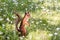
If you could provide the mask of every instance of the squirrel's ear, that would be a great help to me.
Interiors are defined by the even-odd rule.
[[[25,13],[26,15],[26,12]]]
[[[29,12],[25,12],[25,14],[29,14]]]
[[[29,12],[28,11],[28,13],[29,13]]]
[[[24,13],[27,14],[27,12]]]

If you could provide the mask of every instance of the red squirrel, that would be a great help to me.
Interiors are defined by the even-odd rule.
[[[25,25],[29,25],[30,26],[29,22],[28,24],[28,18],[29,20],[30,16],[29,12],[25,12],[25,14],[23,18],[22,17],[22,21],[21,18],[21,16],[17,13],[15,13],[18,18],[17,17],[16,24],[15,23],[17,31],[21,33],[20,36],[26,36],[26,32]],[[18,30],[18,25],[20,21],[21,21],[19,28]]]

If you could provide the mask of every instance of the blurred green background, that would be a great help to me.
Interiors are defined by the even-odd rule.
[[[29,19],[30,25],[31,26],[26,28],[27,30],[27,34],[26,38],[22,38],[21,36],[20,40],[60,40],[60,0],[0,0],[0,40],[19,40],[18,35],[18,33],[15,28],[15,20],[16,16],[14,15],[13,11],[17,11],[21,16],[22,14],[22,18],[23,16],[25,12],[25,11],[29,11],[31,16],[30,21]]]

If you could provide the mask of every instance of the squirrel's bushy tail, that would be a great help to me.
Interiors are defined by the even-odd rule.
[[[18,25],[19,23],[22,19],[20,15],[16,12],[13,13],[17,16],[17,17],[15,25],[17,30],[20,31],[20,29],[18,29]]]

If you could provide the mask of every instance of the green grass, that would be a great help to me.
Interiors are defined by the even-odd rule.
[[[27,30],[27,34],[26,38],[21,38],[19,39],[26,40],[60,40],[59,36],[60,38],[60,32],[59,31],[60,29],[57,30],[55,29],[60,28],[60,24],[59,26],[60,22],[60,17],[59,19],[60,15],[59,17],[60,14],[58,12],[58,14],[55,12],[51,13],[53,14],[44,13],[40,12],[42,13],[37,12],[32,14],[31,12],[31,17],[29,21],[30,23],[30,27],[27,26],[26,28]],[[19,40],[18,33],[15,28],[15,24],[9,24],[7,22],[5,28],[0,27],[1,32],[0,33],[0,40]]]

